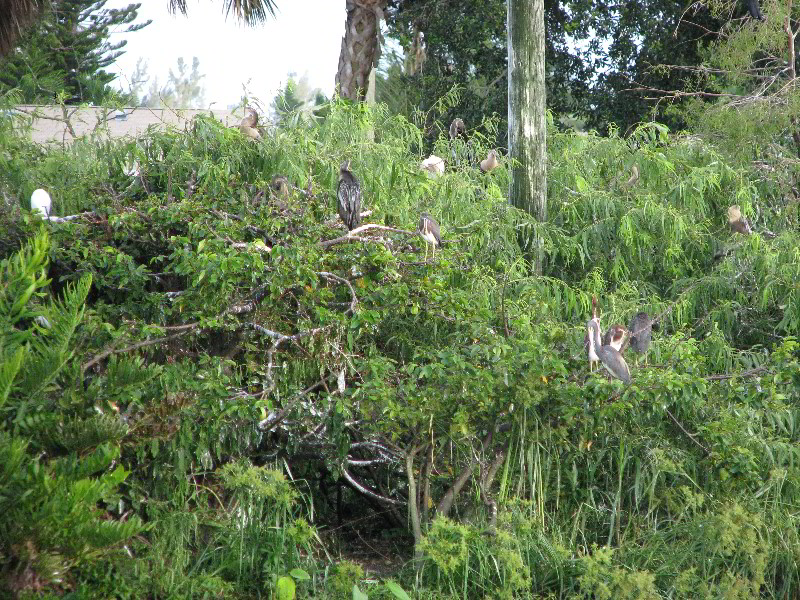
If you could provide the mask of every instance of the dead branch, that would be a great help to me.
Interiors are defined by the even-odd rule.
[[[711,450],[705,447],[702,443],[697,440],[695,436],[686,430],[683,426],[665,406],[664,410],[671,419],[687,437],[704,451],[707,455],[711,455]]]
[[[370,489],[363,484],[359,482],[351,475],[347,469],[342,468],[342,473],[346,481],[359,492],[366,496],[383,503],[394,505],[402,504],[402,502],[393,499],[382,495]]]
[[[359,237],[359,234],[368,230],[375,229],[394,232],[404,234],[410,236],[416,236],[415,232],[405,230],[388,226],[376,224],[364,224],[350,231],[346,235],[329,240],[318,242],[322,248],[327,248],[331,246],[352,241],[360,241],[371,242],[376,240]]]
[[[93,366],[105,358],[113,354],[118,354],[128,352],[139,348],[164,342],[180,337],[189,333],[194,327],[168,336],[142,341],[123,348],[118,349],[110,348],[97,355],[87,362],[82,365],[81,372],[83,373],[89,368]]]
[[[316,273],[327,280],[345,284],[351,292],[351,300],[348,311],[345,313],[350,315],[354,314],[358,303],[358,299],[354,289],[349,280],[329,272],[324,271]]]

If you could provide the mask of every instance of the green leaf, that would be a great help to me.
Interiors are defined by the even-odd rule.
[[[357,585],[353,584],[352,595],[352,600],[368,600],[368,597],[365,593],[361,592]]]
[[[400,585],[392,581],[387,581],[385,584],[386,588],[397,598],[400,600],[410,600],[410,598]]]
[[[311,576],[304,570],[299,568],[295,568],[290,571],[290,575],[295,579],[299,581],[307,581],[311,579]]]

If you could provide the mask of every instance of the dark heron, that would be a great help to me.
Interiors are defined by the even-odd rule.
[[[358,180],[350,170],[350,160],[347,160],[341,164],[337,193],[338,199],[338,211],[341,218],[344,223],[350,231],[357,227],[360,223],[361,218],[360,214],[361,206],[361,186]]]
[[[745,217],[742,216],[740,208],[738,205],[731,205],[727,212],[729,225],[733,232],[748,235],[752,233],[752,230],[748,221]]]
[[[449,136],[451,140],[455,139],[466,133],[466,129],[464,121],[460,118],[455,118],[451,123],[449,129]]]
[[[626,384],[631,384],[631,379],[630,372],[628,366],[621,353],[614,348],[608,345],[602,345],[600,335],[600,326],[594,319],[587,322],[587,331],[590,341],[590,346],[592,346],[600,361],[608,372],[614,377],[618,378]]]
[[[425,261],[427,262],[428,243],[432,245],[432,258],[435,258],[435,248],[441,245],[440,230],[439,225],[436,220],[431,217],[428,213],[423,212],[420,218],[417,231],[425,242]]]
[[[590,372],[592,372],[596,363],[599,362],[599,358],[592,343],[588,330],[584,338],[584,349],[587,353],[590,366]],[[599,319],[597,316],[597,310],[596,305],[597,303],[595,295],[592,298],[592,317],[591,321],[596,322],[599,329]]]
[[[653,330],[658,330],[658,324],[646,312],[639,312],[633,318],[629,327],[630,341],[630,345],[637,354],[641,355],[645,354],[645,364],[647,364],[647,353],[651,340]]]

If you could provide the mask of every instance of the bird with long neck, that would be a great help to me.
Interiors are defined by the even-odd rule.
[[[425,242],[425,260],[427,263],[428,244],[432,244],[432,258],[435,259],[435,249],[437,246],[441,246],[440,229],[439,225],[436,220],[431,217],[428,213],[422,212],[418,225],[418,234],[422,237]]]
[[[599,363],[599,358],[591,341],[588,330],[584,338],[584,348],[588,356],[590,367],[590,372],[594,371],[594,367],[598,361]],[[597,316],[597,304],[596,297],[592,295],[592,322],[596,322],[599,329],[599,319]]]
[[[627,384],[631,384],[631,378],[628,366],[621,353],[610,345],[602,345],[600,334],[600,324],[593,319],[587,322],[587,332],[590,342],[590,348],[594,350],[601,363],[608,372],[613,376]]]

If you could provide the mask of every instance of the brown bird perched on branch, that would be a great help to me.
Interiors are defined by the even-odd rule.
[[[727,212],[729,225],[733,232],[748,235],[752,233],[752,230],[748,221],[741,213],[739,205],[733,205],[729,207]]]
[[[480,168],[482,172],[487,173],[499,166],[497,159],[496,150],[491,150],[488,154],[487,158],[480,162]]]
[[[432,245],[432,258],[435,259],[435,249],[437,246],[441,246],[440,229],[439,225],[436,220],[431,217],[428,213],[423,212],[419,221],[418,228],[418,232],[419,234],[425,242],[425,261],[427,262],[428,243]]]
[[[620,352],[622,348],[624,340],[627,330],[621,325],[617,324],[609,328],[603,336],[602,339],[602,345],[611,347]]]
[[[241,132],[252,139],[260,139],[261,135],[257,128],[258,120],[258,115],[254,109],[248,107],[246,116],[240,121],[239,128]]]
[[[288,182],[288,178],[283,175],[275,175],[271,181],[270,186],[275,195],[284,200],[288,197],[289,193]]]
[[[361,218],[360,212],[361,208],[361,186],[359,181],[350,170],[350,159],[343,162],[340,168],[340,173],[337,191],[338,201],[338,212],[343,222],[350,231],[357,227],[360,224]]]

